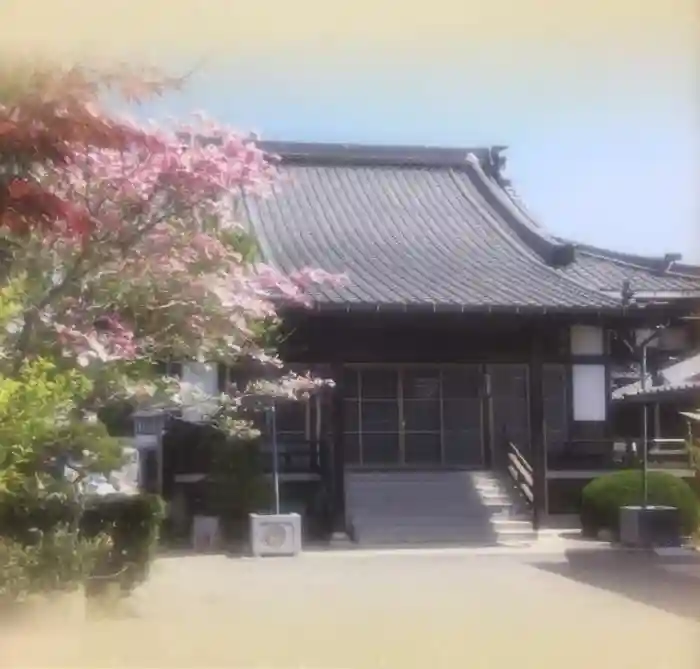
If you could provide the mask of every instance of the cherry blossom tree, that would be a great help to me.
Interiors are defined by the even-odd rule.
[[[111,117],[98,107],[100,92],[108,86],[129,97],[158,92],[169,82],[121,71],[107,74],[76,68],[59,71],[52,69],[0,74],[0,231],[3,255],[3,281],[11,284],[22,306],[6,326],[4,349],[8,369],[19,370],[23,360],[33,356],[51,356],[65,366],[76,366],[95,380],[95,401],[118,390],[151,395],[156,391],[148,372],[154,361],[195,359],[233,364],[246,357],[280,370],[283,366],[267,344],[281,304],[307,302],[305,288],[314,283],[339,280],[312,268],[287,277],[259,260],[254,239],[236,215],[242,197],[263,197],[276,175],[276,159],[259,150],[252,139],[200,117],[165,130]],[[264,393],[295,395],[311,391],[319,382],[306,375],[283,373],[264,385]],[[224,398],[226,407],[234,409],[246,389],[238,389],[237,396]]]
[[[181,82],[165,80],[153,72],[105,71],[6,62],[0,65],[0,500],[8,508],[33,511],[52,500],[76,509],[73,521],[82,513],[88,475],[109,473],[122,464],[122,443],[109,435],[95,411],[117,396],[139,401],[184,400],[206,403],[218,423],[232,433],[251,429],[240,409],[247,398],[306,395],[324,382],[288,371],[275,355],[274,336],[280,305],[307,303],[306,287],[315,282],[338,279],[311,269],[286,277],[262,262],[253,237],[236,215],[242,197],[262,197],[276,176],[276,159],[261,152],[250,138],[201,118],[166,129],[143,127],[105,112],[98,103],[106,89],[129,99],[139,99]],[[41,586],[85,581],[88,556],[97,555],[100,544],[83,538],[72,521],[41,535],[40,552],[34,544],[28,552],[22,540],[0,542],[6,564],[0,565],[0,598],[24,592],[41,564]],[[246,361],[259,371],[246,384],[214,398],[198,397],[182,384],[155,378],[155,361],[193,359],[235,365]]]
[[[80,206],[56,196],[43,187],[32,175],[32,168],[39,164],[67,164],[75,154],[76,147],[110,148],[118,150],[135,144],[156,149],[154,138],[145,131],[98,110],[99,96],[106,91],[112,91],[122,98],[134,101],[179,86],[181,81],[163,76],[157,71],[121,67],[98,70],[83,66],[63,68],[51,64],[21,59],[4,59],[0,66],[0,215],[3,228],[20,234],[36,227],[49,227],[58,219],[77,229],[85,229],[87,222]]]

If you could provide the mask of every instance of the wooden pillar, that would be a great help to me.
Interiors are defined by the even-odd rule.
[[[331,498],[332,530],[333,534],[346,533],[345,512],[345,466],[344,435],[344,405],[343,369],[341,365],[333,365],[332,376],[336,384],[331,396],[331,432],[332,448],[331,469],[332,473],[331,488]]]
[[[533,528],[538,531],[545,501],[546,489],[546,463],[544,425],[543,376],[542,341],[536,330],[533,335],[529,373],[529,411],[531,458],[534,479]]]
[[[661,426],[660,405],[658,402],[653,405],[653,429],[652,431],[653,439],[660,439],[665,437],[662,433]]]

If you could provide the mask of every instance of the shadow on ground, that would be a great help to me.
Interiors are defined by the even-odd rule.
[[[653,554],[610,551],[575,551],[566,551],[566,562],[549,563],[541,562],[534,565],[538,569],[584,584],[603,589],[664,611],[700,622],[700,560],[672,563]]]

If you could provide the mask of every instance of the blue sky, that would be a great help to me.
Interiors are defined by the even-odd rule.
[[[169,0],[166,11],[162,0],[61,0],[6,0],[0,6],[0,52],[45,53],[52,58],[122,60],[184,72],[201,62],[185,93],[169,97],[143,110],[144,115],[159,117],[200,109],[243,130],[256,130],[270,139],[452,145],[507,144],[510,177],[533,213],[554,233],[584,242],[644,253],[680,252],[700,263],[700,109],[697,0],[669,0],[641,3],[637,0],[399,0],[356,0],[347,3],[324,0]]]

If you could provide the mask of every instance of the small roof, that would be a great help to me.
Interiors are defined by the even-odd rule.
[[[246,213],[266,260],[286,273],[312,266],[349,277],[343,286],[318,288],[311,294],[318,307],[388,309],[419,307],[446,310],[564,312],[621,310],[623,281],[629,281],[632,291],[687,297],[700,294],[700,268],[664,267],[664,260],[618,254],[568,242],[548,234],[532,219],[503,176],[502,148],[452,148],[261,142],[262,149],[280,156],[282,179],[268,198],[245,198]]]
[[[660,370],[659,375],[662,383],[653,384],[647,381],[646,388],[642,390],[642,385],[640,380],[617,389],[613,393],[612,397],[614,401],[638,399],[642,397],[653,396],[660,397],[665,394],[691,393],[700,390],[700,351]]]
[[[637,300],[692,299],[700,298],[700,266],[689,265],[668,259],[674,254],[661,257],[650,257],[607,250],[584,244],[574,243],[576,254],[575,262],[566,268],[566,275],[584,282],[607,294],[619,295],[622,283],[628,280]]]

